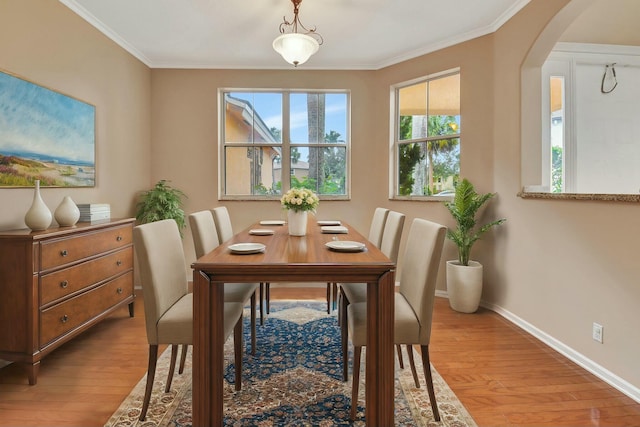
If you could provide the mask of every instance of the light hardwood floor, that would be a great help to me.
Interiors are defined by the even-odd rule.
[[[432,364],[447,382],[480,426],[640,426],[640,405],[590,374],[491,311],[480,309],[476,314],[460,314],[451,310],[446,299],[437,298],[430,350]],[[126,306],[79,337],[61,347],[43,360],[37,386],[29,386],[26,377],[16,364],[0,369],[0,426],[102,426],[145,373],[148,347],[146,341],[142,301],[140,297],[136,301],[136,318],[129,318]],[[271,289],[271,299],[310,299],[325,301],[325,288],[283,288]]]

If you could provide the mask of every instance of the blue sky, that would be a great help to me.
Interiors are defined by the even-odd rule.
[[[0,152],[28,152],[48,156],[53,156],[91,164],[95,164],[95,110],[93,106],[13,76],[0,72]]]
[[[234,92],[232,96],[247,100],[251,103],[268,127],[282,129],[282,95],[278,93],[242,93]],[[325,134],[335,130],[341,135],[340,140],[346,140],[347,136],[346,110],[347,106],[347,94],[334,94],[328,93],[325,97]],[[292,93],[291,100],[291,142],[307,142],[308,138],[306,98],[306,94],[300,93]]]

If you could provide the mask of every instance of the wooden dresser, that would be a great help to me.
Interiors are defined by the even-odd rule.
[[[133,255],[132,232],[135,219],[131,218],[90,223],[79,223],[71,227],[54,227],[44,231],[32,232],[27,229],[7,231],[0,231],[0,359],[26,364],[30,384],[36,384],[40,360],[53,350],[98,322],[124,304],[128,304],[130,317],[134,315]]]

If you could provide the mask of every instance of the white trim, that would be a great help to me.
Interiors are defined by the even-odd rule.
[[[640,404],[640,389],[627,381],[620,377],[558,340],[521,318],[497,305],[481,301],[481,306],[496,313],[558,352],[584,369],[618,390]],[[447,292],[436,290],[435,295],[439,297],[448,298]]]
[[[567,53],[573,55],[581,53],[587,54],[604,55],[633,56],[640,56],[640,46],[626,45],[595,44],[591,43],[581,43],[559,42],[558,41],[552,50],[552,54],[557,53]]]
[[[150,59],[145,56],[143,52],[140,51],[108,26],[99,20],[76,1],[72,0],[58,0],[63,4],[105,35],[108,38],[139,60],[148,67],[154,68]]]

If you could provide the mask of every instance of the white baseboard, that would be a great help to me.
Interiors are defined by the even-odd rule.
[[[591,373],[637,402],[640,403],[640,389],[627,381],[621,378],[605,368],[551,336],[537,328],[523,319],[508,311],[498,305],[481,301],[481,306],[493,311],[550,347]],[[449,299],[446,291],[442,291],[436,290],[436,296]]]

